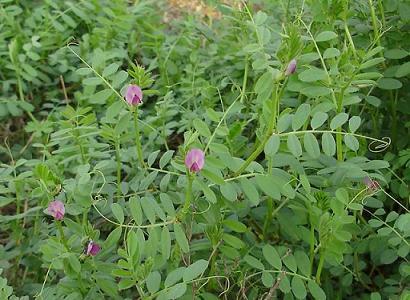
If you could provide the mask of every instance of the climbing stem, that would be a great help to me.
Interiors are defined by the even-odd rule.
[[[55,223],[60,235],[60,238],[63,244],[68,251],[69,249],[62,226],[61,221],[56,221]]]
[[[319,283],[320,283],[320,278],[323,267],[324,261],[324,253],[321,251],[319,263],[317,268],[316,277],[316,282]]]
[[[184,218],[188,212],[191,205],[192,197],[192,188],[193,176],[188,170],[187,173],[187,184],[186,189],[185,200],[184,205],[181,211],[180,219],[184,219]]]
[[[139,126],[138,121],[138,107],[136,106],[133,112],[134,117],[134,121],[135,137],[136,141],[135,142],[137,151],[137,155],[140,165],[142,168],[146,168],[145,161],[144,163],[143,157],[141,143]]]
[[[120,148],[119,142],[118,140],[115,144],[115,153],[117,165],[117,195],[120,196],[121,194],[121,165]]]
[[[240,175],[259,155],[263,150],[266,144],[270,137],[273,133],[276,126],[277,118],[279,111],[278,107],[284,91],[284,89],[287,83],[287,79],[286,77],[282,85],[278,84],[277,83],[275,92],[272,97],[270,105],[272,109],[272,116],[269,121],[267,128],[263,137],[258,146],[245,161],[238,170],[234,173],[233,177]]]

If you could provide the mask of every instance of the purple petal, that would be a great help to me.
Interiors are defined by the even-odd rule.
[[[101,248],[98,244],[93,242],[94,241],[90,241],[87,247],[87,249],[86,254],[89,255],[94,256],[98,254],[101,249]]]
[[[137,105],[141,103],[143,98],[143,96],[142,91],[140,87],[136,85],[129,85],[126,92],[125,98],[127,102],[131,105]]]
[[[204,166],[205,159],[205,155],[203,151],[199,149],[191,149],[187,154],[185,160],[185,164],[188,169],[192,172],[199,172]]]
[[[296,71],[297,62],[296,59],[292,59],[289,63],[285,72],[285,75],[288,76],[292,74]]]
[[[64,203],[58,200],[56,200],[49,203],[47,211],[52,216],[57,220],[62,220],[64,217],[65,212],[65,208]]]

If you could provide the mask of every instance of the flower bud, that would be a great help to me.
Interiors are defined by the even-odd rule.
[[[203,151],[199,149],[191,149],[187,154],[185,160],[185,164],[186,166],[190,171],[195,173],[200,171],[203,168],[205,160],[205,155]]]
[[[133,106],[140,105],[138,104],[142,103],[143,96],[142,91],[140,87],[136,85],[129,85],[126,92],[125,98],[128,103]]]
[[[64,203],[58,200],[56,200],[51,202],[50,202],[48,206],[47,212],[57,220],[59,221],[63,219],[64,217],[65,212],[65,208]]]
[[[297,65],[297,63],[296,59],[292,59],[289,63],[285,72],[285,75],[288,76],[294,73],[295,73]]]

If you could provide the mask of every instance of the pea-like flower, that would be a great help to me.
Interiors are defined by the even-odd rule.
[[[203,151],[199,149],[193,149],[189,150],[185,158],[185,164],[186,166],[190,171],[195,173],[200,171],[204,166],[205,160],[205,155]]]
[[[54,200],[56,201],[52,201],[49,203],[47,211],[49,215],[53,216],[56,220],[62,220],[64,217],[65,212],[65,208],[64,203],[58,200]]]
[[[365,177],[363,181],[363,182],[369,191],[373,193],[379,190],[380,189],[380,185],[379,184],[376,180],[372,180],[371,178],[367,177]]]
[[[288,76],[294,73],[295,73],[297,65],[297,63],[296,59],[292,59],[289,63],[285,72],[285,75]]]
[[[125,98],[128,103],[133,106],[140,105],[138,104],[142,103],[143,96],[141,88],[137,85],[129,85],[126,92]]]
[[[91,240],[90,240],[87,246],[86,253],[86,255],[92,256],[96,256],[100,251],[101,249],[100,245]]]

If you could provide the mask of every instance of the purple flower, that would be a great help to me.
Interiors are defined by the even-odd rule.
[[[296,71],[297,62],[296,59],[292,59],[289,63],[285,72],[285,75],[288,76],[292,74]]]
[[[190,171],[195,173],[200,171],[203,168],[205,160],[205,155],[203,151],[199,149],[191,149],[187,154],[185,158],[185,164],[186,166]]]
[[[369,191],[373,193],[379,190],[380,189],[380,185],[379,184],[376,180],[372,180],[371,178],[367,177],[365,177],[363,181],[363,182]]]
[[[47,212],[57,220],[61,221],[64,217],[65,211],[64,203],[58,200],[57,200],[50,202],[48,206]]]
[[[86,253],[86,255],[95,256],[98,254],[101,249],[101,247],[96,243],[91,240],[90,240],[87,246]]]
[[[142,103],[143,96],[142,91],[140,87],[136,85],[129,85],[126,92],[125,98],[127,102],[131,105],[135,106],[140,104],[141,103]]]

